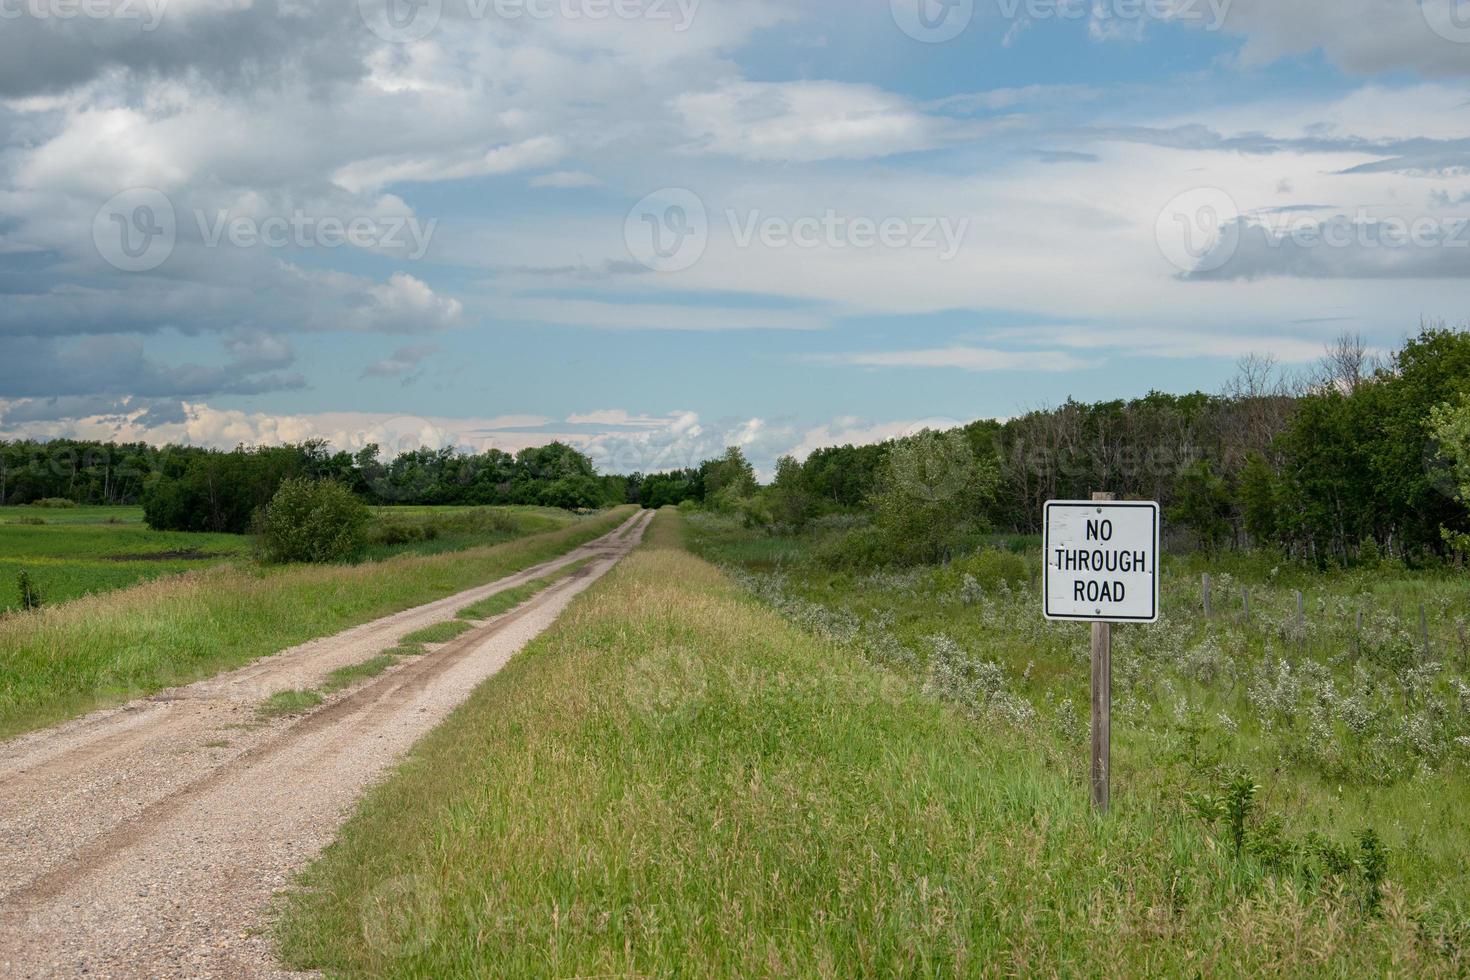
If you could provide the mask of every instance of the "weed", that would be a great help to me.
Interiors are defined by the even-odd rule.
[[[324,699],[320,693],[310,690],[287,690],[275,693],[261,703],[257,710],[257,715],[263,719],[279,718],[303,713],[323,703]]]
[[[19,607],[23,610],[34,610],[40,608],[43,604],[43,599],[40,592],[27,571],[23,570],[18,573]]]
[[[420,629],[401,638],[400,644],[438,644],[447,643],[474,627],[471,623],[459,620],[448,620]]]
[[[381,654],[362,662],[338,668],[330,672],[320,689],[325,693],[332,693],[355,684],[359,681],[379,675],[395,663],[397,658],[389,654]]]

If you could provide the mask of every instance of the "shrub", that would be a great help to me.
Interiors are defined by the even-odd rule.
[[[77,503],[71,500],[63,498],[44,498],[32,502],[30,506],[39,508],[52,509],[70,509],[78,507]]]
[[[22,570],[18,576],[19,597],[20,607],[24,610],[31,610],[40,608],[43,603],[42,596],[26,571]]]
[[[814,555],[817,562],[825,567],[836,570],[858,571],[874,569],[887,563],[888,558],[885,540],[875,528],[863,527],[833,535],[824,540],[815,550]]]
[[[965,536],[989,530],[984,513],[995,497],[999,476],[996,460],[990,455],[977,456],[963,434],[957,431],[939,433],[927,430],[893,445],[877,475],[877,485],[870,499],[876,528],[884,541],[883,564],[929,564],[942,561],[960,549]]]
[[[438,537],[438,526],[426,523],[413,523],[391,520],[376,523],[368,530],[367,539],[372,544],[391,546],[397,546],[422,541],[433,540]]]
[[[286,479],[261,514],[257,526],[261,556],[268,562],[308,562],[323,563],[350,559],[361,551],[369,518],[367,507],[345,487],[334,480]]]
[[[962,586],[967,578],[976,586],[988,593],[997,592],[1003,584],[1011,588],[1023,587],[1029,584],[1031,575],[1026,559],[1022,556],[1013,552],[994,549],[986,549],[957,559],[935,572],[935,585],[943,591],[951,591]]]

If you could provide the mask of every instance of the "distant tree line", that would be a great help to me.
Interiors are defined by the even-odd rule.
[[[1464,555],[1470,540],[1470,333],[1430,325],[1381,362],[1355,337],[1341,337],[1311,374],[1289,379],[1267,358],[1244,359],[1237,375],[1220,394],[1148,394],[1141,398],[1059,406],[874,445],[821,448],[802,460],[782,458],[766,487],[738,447],[694,467],[652,474],[598,475],[587,455],[559,442],[517,453],[419,449],[382,461],[375,445],[350,454],[319,443],[221,452],[196,448],[78,442],[0,442],[0,505],[63,497],[83,504],[143,503],[150,523],[161,528],[242,531],[287,478],[333,479],[370,504],[538,504],[578,509],[628,502],[654,508],[687,503],[742,515],[749,524],[798,530],[825,514],[847,513],[871,526],[847,543],[854,553],[916,561],[941,557],[984,529],[1036,533],[1045,500],[1085,498],[1097,489],[1162,503],[1172,532],[1205,549],[1269,546],[1290,557],[1339,565],[1386,556],[1408,560]]]
[[[1005,422],[982,420],[934,439],[929,433],[870,446],[841,446],[778,462],[771,486],[755,489],[753,478],[728,479],[718,493],[707,484],[710,472],[740,468],[738,449],[685,475],[691,497],[714,509],[741,512],[749,524],[799,528],[825,513],[852,511],[894,529],[889,541],[853,534],[850,551],[877,550],[890,559],[932,560],[984,529],[1037,533],[1045,500],[1085,498],[1099,489],[1162,503],[1175,536],[1206,550],[1267,546],[1308,562],[1344,564],[1387,557],[1414,560],[1463,555],[1470,541],[1470,333],[1428,326],[1382,362],[1356,337],[1340,337],[1313,372],[1289,379],[1268,358],[1246,358],[1234,380],[1220,394],[1149,394],[1141,398],[1085,404],[1070,400],[1057,408],[1031,411]]]
[[[142,504],[148,524],[158,529],[246,533],[256,515],[288,479],[333,480],[370,504],[491,505],[530,504],[589,510],[622,502],[629,496],[626,477],[598,476],[589,457],[558,442],[512,454],[493,449],[477,454],[422,448],[382,461],[378,445],[370,445],[357,452],[334,451],[324,442],[218,451],[197,447],[53,440],[0,442],[0,505],[25,504],[47,499],[66,499],[81,504]]]

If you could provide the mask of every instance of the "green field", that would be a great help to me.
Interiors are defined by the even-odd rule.
[[[625,507],[570,520],[566,526],[506,541],[439,554],[408,554],[352,565],[262,567],[251,561],[237,561],[21,613],[0,616],[0,738],[216,673],[293,645],[479,585],[558,556],[617,527],[635,508]]]
[[[141,507],[80,507],[72,509],[48,509],[12,507],[0,509],[0,612],[18,607],[17,574],[27,572],[48,603],[63,602],[91,593],[121,588],[162,576],[204,567],[249,555],[250,541],[237,535],[151,531],[143,521]]]
[[[25,570],[47,603],[66,602],[84,595],[122,588],[163,576],[251,557],[252,539],[240,535],[153,531],[145,525],[141,507],[88,507],[62,508],[0,507],[0,613],[19,607],[18,574]],[[405,554],[442,554],[509,540],[566,526],[577,517],[560,509],[535,507],[375,507],[363,560],[374,561]]]
[[[1190,611],[1190,561],[1173,565],[1166,621],[1150,631],[1120,631],[1115,807],[1104,819],[1091,812],[1085,775],[1086,651],[1082,629],[1042,625],[1029,580],[1035,555],[978,558],[967,567],[844,579],[789,560],[811,541],[763,542],[733,522],[700,518],[694,541],[702,553],[779,556],[780,568],[721,570],[681,549],[680,516],[663,511],[645,543],[426,740],[390,780],[373,791],[284,905],[277,940],[288,965],[344,976],[810,976],[1129,975],[1454,976],[1470,970],[1465,761],[1460,749],[1423,753],[1393,733],[1449,710],[1435,737],[1466,723],[1450,667],[1402,721],[1373,731],[1381,770],[1341,770],[1341,783],[1312,772],[1327,760],[1285,759],[1281,694],[1260,694],[1273,722],[1242,710],[1257,682],[1247,674],[1226,682],[1227,660],[1243,672],[1262,648],[1324,690],[1316,651],[1336,648],[1334,628],[1309,626],[1305,647],[1279,631],[1290,571],[1261,569],[1259,623],[1203,622]],[[1367,588],[1382,603],[1422,596],[1462,613],[1464,596],[1451,579],[1390,575],[1321,581],[1313,600]],[[1395,630],[1380,622],[1357,662],[1323,669],[1370,672],[1386,700],[1406,697],[1365,651],[1393,649]],[[1262,789],[1241,780],[1233,766],[1250,766]]]

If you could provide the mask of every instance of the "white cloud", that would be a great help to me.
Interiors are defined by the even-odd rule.
[[[473,153],[456,159],[422,158],[359,161],[342,168],[333,176],[333,181],[351,192],[357,193],[399,183],[455,180],[476,177],[499,176],[553,164],[566,153],[565,144],[558,137],[538,136],[523,141],[494,147],[482,153]]]
[[[362,373],[361,379],[373,378],[398,379],[407,385],[414,378],[424,359],[430,355],[438,352],[440,348],[436,345],[421,345],[397,349],[388,357],[367,366]]]
[[[809,360],[824,363],[871,367],[915,368],[949,368],[972,372],[1023,371],[1059,372],[1074,371],[1096,366],[1096,361],[1088,361],[1060,351],[1020,351],[957,345],[952,347],[891,351],[838,353],[812,356]]]
[[[386,283],[373,286],[369,289],[356,324],[361,329],[400,333],[410,333],[449,327],[459,321],[463,313],[463,305],[459,300],[440,296],[424,282],[407,273],[400,272],[393,274]]]
[[[923,114],[902,98],[869,85],[823,81],[809,81],[777,83],[738,81],[725,84],[713,91],[681,95],[674,103],[684,122],[694,149],[759,161],[813,161],[830,159],[879,157],[931,148],[942,143],[946,122]]]
[[[1334,63],[1350,72],[1367,73],[1411,70],[1434,76],[1458,76],[1470,74],[1470,61],[1464,37],[1457,43],[1431,28],[1433,18],[1443,25],[1451,24],[1456,0],[1412,0],[1403,3],[1378,0],[1233,0],[1224,19],[1224,29],[1247,39],[1239,58],[1245,67],[1257,67],[1284,57],[1320,49]]]
[[[500,306],[500,314],[507,319],[524,319],[536,322],[578,326],[595,329],[709,332],[737,330],[819,330],[829,325],[829,319],[821,315],[780,310],[732,308],[704,305],[665,303],[617,303],[594,300],[556,299],[509,300]]]
[[[601,186],[604,182],[594,175],[578,171],[557,171],[532,177],[529,182],[531,187],[542,188],[548,188],[569,189]]]

